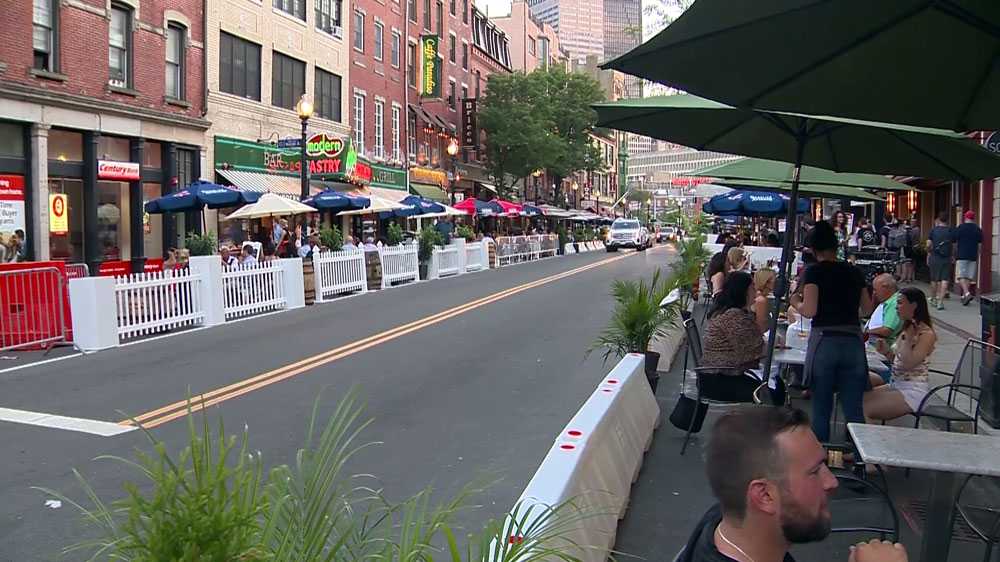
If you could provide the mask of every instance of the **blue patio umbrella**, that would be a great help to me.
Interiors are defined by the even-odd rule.
[[[487,209],[491,212],[487,213],[480,213],[484,216],[497,215],[501,215],[505,213],[505,208],[495,200],[491,200],[484,203],[486,209]]]
[[[522,207],[522,215],[530,217],[535,216],[544,215],[543,211],[538,207],[528,204],[524,204]]]
[[[260,195],[259,193],[242,191],[226,186],[200,180],[191,183],[183,189],[148,202],[144,206],[146,212],[154,214],[200,210],[206,207],[213,209],[231,207],[242,204],[256,202]]]
[[[401,204],[414,206],[417,212],[413,214],[443,213],[445,210],[444,206],[432,200],[416,195],[411,195],[401,200]]]
[[[719,216],[778,216],[786,214],[790,203],[790,197],[780,193],[744,190],[737,190],[732,192],[714,196],[702,206],[705,212]],[[809,201],[804,198],[797,201],[797,213],[801,214],[809,212]]]
[[[302,200],[302,202],[319,210],[329,210],[338,211],[362,209],[370,206],[370,199],[360,196],[351,195],[347,193],[328,189]]]

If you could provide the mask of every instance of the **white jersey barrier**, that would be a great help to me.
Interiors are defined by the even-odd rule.
[[[315,302],[322,303],[335,296],[356,292],[367,293],[367,281],[365,255],[361,249],[349,249],[335,252],[315,252],[312,257],[315,275]]]
[[[616,365],[573,417],[560,434],[518,500],[520,515],[532,510],[525,524],[529,528],[534,520],[544,515],[544,510],[571,500],[583,510],[581,516],[569,513],[561,515],[577,518],[569,526],[574,530],[566,539],[584,548],[570,554],[586,562],[605,562],[614,544],[618,522],[627,509],[631,486],[637,477],[644,457],[660,418],[660,409],[645,377],[643,355],[629,354]]]
[[[432,255],[432,271],[431,278],[440,278],[458,275],[462,273],[461,262],[464,257],[459,255],[459,247],[456,243],[447,246],[435,248]]]
[[[471,272],[480,271],[487,268],[488,258],[488,254],[484,243],[480,242],[474,243],[466,243],[465,248],[466,263],[465,264],[465,272]]]

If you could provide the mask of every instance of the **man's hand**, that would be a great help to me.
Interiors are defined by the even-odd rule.
[[[904,547],[899,543],[894,544],[888,541],[881,541],[876,538],[867,543],[862,542],[850,547],[850,552],[848,562],[907,562],[908,558]]]

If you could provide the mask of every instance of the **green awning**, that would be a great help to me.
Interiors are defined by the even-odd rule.
[[[410,181],[410,186],[412,191],[424,198],[443,203],[449,204],[450,200],[447,193],[440,187],[436,185]]]

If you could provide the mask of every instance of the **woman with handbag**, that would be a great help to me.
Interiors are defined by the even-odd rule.
[[[863,397],[868,385],[867,362],[860,321],[859,309],[868,315],[872,309],[872,300],[863,272],[853,265],[837,259],[838,241],[834,228],[827,222],[819,221],[807,238],[817,261],[804,271],[800,290],[791,296],[790,302],[802,316],[812,319],[805,365],[805,382],[811,390],[813,406],[812,421],[813,430],[820,442],[828,442],[830,438],[830,423],[835,393],[838,394],[847,422],[864,423]]]

